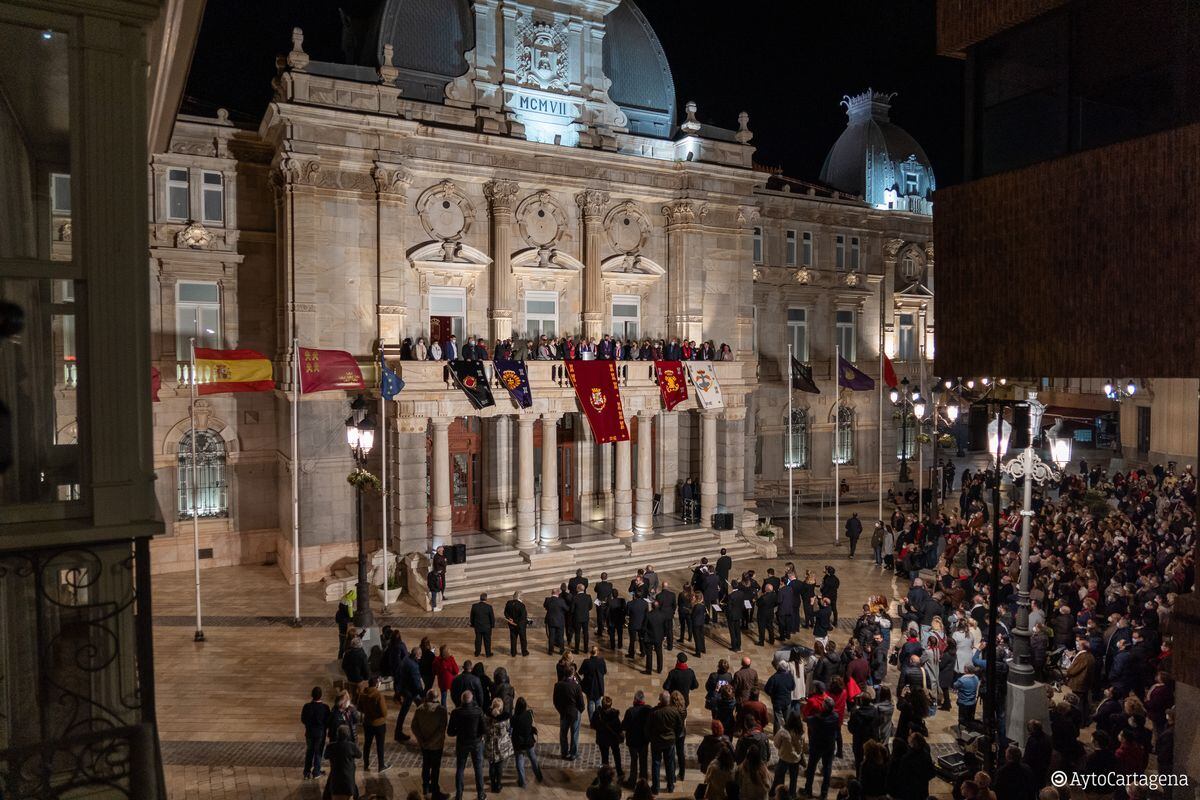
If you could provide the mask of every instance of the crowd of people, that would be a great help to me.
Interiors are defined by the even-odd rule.
[[[490,349],[482,337],[469,336],[461,345],[454,334],[443,341],[431,341],[427,344],[424,337],[418,337],[415,342],[409,336],[401,342],[400,360],[434,361],[467,360],[488,360],[492,357],[508,360],[588,360],[645,361],[661,360],[674,361],[730,361],[734,359],[733,351],[727,343],[717,345],[711,340],[698,343],[694,340],[637,338],[606,334],[600,338],[576,336],[520,338],[495,340]]]
[[[548,655],[558,655],[549,710],[558,720],[558,756],[567,767],[578,759],[582,724],[593,729],[602,765],[586,796],[595,800],[619,800],[630,787],[638,800],[672,792],[694,765],[702,781],[696,795],[711,800],[776,800],[830,792],[833,762],[849,749],[854,771],[841,788],[846,798],[925,800],[938,769],[929,743],[930,723],[940,713],[953,714],[947,727],[963,745],[965,768],[940,774],[951,781],[955,800],[1058,800],[1049,774],[1145,773],[1152,757],[1160,774],[1173,771],[1174,703],[1168,623],[1175,597],[1194,586],[1195,480],[1190,471],[1131,471],[1096,480],[1086,468],[1034,501],[1027,653],[1013,644],[1019,621],[1018,588],[1021,518],[1018,506],[1001,504],[998,619],[990,626],[992,508],[984,502],[991,474],[963,472],[961,512],[925,517],[900,511],[875,526],[871,542],[878,570],[895,570],[905,588],[903,597],[869,596],[852,625],[837,626],[840,580],[832,564],[819,577],[788,562],[777,569],[735,571],[729,554],[700,561],[678,591],[649,564],[622,590],[603,572],[594,583],[581,570],[543,599],[542,627]],[[455,798],[461,800],[469,762],[478,799],[501,788],[505,764],[512,759],[519,787],[543,778],[533,709],[502,667],[487,670],[495,627],[508,629],[510,657],[529,656],[530,614],[519,591],[497,613],[485,594],[470,609],[475,658],[459,663],[448,645],[407,645],[398,630],[383,629],[383,648],[369,657],[349,629],[342,661],[347,682],[330,709],[317,689],[302,714],[309,743],[306,777],[329,765],[332,796],[352,796],[356,758],[383,769],[388,703],[380,687],[388,683],[397,709],[393,737],[402,743],[414,739],[422,759],[423,796],[445,797],[439,776],[447,737],[455,740]],[[1008,739],[1004,709],[1009,669],[1025,659],[1052,694],[1048,720],[1030,719],[1019,743]],[[650,680],[623,705],[605,685],[611,662],[639,667]],[[686,721],[693,706],[703,705],[710,723],[692,758],[685,750]],[[761,676],[752,657],[742,653],[744,635],[773,650]],[[715,644],[729,652],[702,681],[694,668]],[[996,703],[989,703],[988,658],[994,636]]]

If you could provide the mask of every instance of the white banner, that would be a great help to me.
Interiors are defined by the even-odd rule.
[[[705,361],[686,362],[691,381],[695,389],[700,406],[705,409],[719,409],[724,407],[723,399],[714,368],[711,362]]]

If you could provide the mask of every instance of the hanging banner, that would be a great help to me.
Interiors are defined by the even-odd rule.
[[[471,360],[456,360],[449,362],[448,367],[455,382],[477,410],[496,405],[489,385],[485,370],[484,362]]]
[[[705,361],[687,363],[691,381],[696,390],[696,396],[702,408],[707,409],[719,409],[724,407],[723,399],[718,381],[712,363]]]
[[[522,361],[508,360],[496,358],[493,362],[496,377],[509,393],[513,400],[521,408],[526,409],[532,406],[531,388],[525,363]]]
[[[337,350],[325,350],[299,347],[301,392],[305,394],[334,390],[352,390],[365,388],[361,371],[355,358],[349,352]]]
[[[617,363],[609,360],[567,360],[564,364],[583,411],[588,420],[597,443],[605,443],[630,440],[617,381]]]
[[[655,372],[665,410],[670,411],[678,404],[688,399],[687,384],[681,361],[654,361]]]

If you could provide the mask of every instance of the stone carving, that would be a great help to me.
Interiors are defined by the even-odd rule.
[[[758,282],[762,280],[763,274],[762,269],[755,267],[752,271],[752,277],[754,282]]]
[[[613,207],[605,217],[604,228],[610,243],[615,250],[628,256],[638,253],[645,244],[651,230],[651,224],[645,213],[637,203],[627,200]]]
[[[72,223],[69,219],[61,225],[58,230],[58,235],[59,241],[68,243],[72,241]]]
[[[213,234],[198,222],[192,222],[176,234],[176,247],[196,249],[205,249],[213,242]]]
[[[375,190],[381,194],[394,194],[403,197],[406,193],[411,181],[411,177],[407,171],[402,168],[393,168],[377,162],[371,173],[375,186]]]
[[[927,241],[924,246],[925,257],[928,264],[932,264],[934,261],[934,241]]]
[[[847,287],[857,287],[860,282],[860,275],[856,272],[850,272],[845,275],[844,280]]]
[[[287,66],[291,69],[297,71],[303,71],[307,66],[309,62],[309,57],[305,52],[303,48],[304,35],[301,28],[294,27],[292,33],[292,49],[289,53],[286,59]]]
[[[895,259],[904,243],[903,239],[893,238],[885,241],[883,245],[883,250],[886,257],[891,259]]]
[[[761,218],[761,211],[759,207],[747,205],[738,206],[737,217],[738,224],[743,225],[757,223]]]
[[[747,112],[743,111],[738,116],[739,128],[735,135],[735,139],[741,144],[746,145],[753,139],[753,133],[749,130],[748,125],[749,116]]]
[[[688,101],[685,105],[686,119],[680,126],[680,130],[686,133],[691,134],[699,132],[701,128],[701,124],[697,121],[696,114],[698,108],[695,101]]]
[[[554,268],[555,246],[565,229],[567,222],[566,212],[547,190],[541,190],[524,199],[517,208],[516,214],[522,236],[529,245],[538,249],[538,268]]]
[[[518,83],[547,90],[552,89],[567,91],[569,83],[567,41],[562,25],[534,21],[529,15],[519,21],[516,33],[516,63],[515,76]]]
[[[428,235],[442,243],[444,261],[454,261],[460,241],[468,230],[474,218],[475,212],[469,200],[452,180],[447,179],[426,189],[417,200],[416,207],[422,225]]]
[[[201,431],[209,429],[213,415],[213,409],[211,401],[203,399],[198,399],[193,402],[194,428]]]
[[[666,217],[668,227],[694,223],[696,216],[696,211],[692,201],[678,201],[663,206],[661,210],[663,215]]]
[[[795,281],[801,285],[809,285],[812,280],[812,275],[809,269],[802,267],[795,272]]]
[[[504,179],[495,179],[483,184],[483,192],[493,214],[510,212],[519,187],[516,182]]]
[[[393,61],[394,55],[394,47],[391,43],[383,45],[383,59],[378,71],[379,77],[381,82],[388,85],[394,84],[399,74],[399,70],[395,66]]]
[[[575,199],[582,216],[585,220],[594,219],[600,216],[604,207],[609,201],[609,196],[607,192],[593,189],[587,189],[577,194]]]
[[[169,151],[172,153],[188,155],[207,156],[211,157],[218,155],[217,148],[214,143],[210,141],[198,142],[177,141],[170,144]]]

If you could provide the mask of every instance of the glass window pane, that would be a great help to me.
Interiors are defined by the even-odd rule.
[[[203,212],[204,220],[210,222],[223,222],[223,192],[219,190],[214,191],[210,190],[205,190],[204,195],[204,207]]]
[[[804,321],[806,317],[806,313],[805,309],[790,308],[788,311],[788,321]]]
[[[430,295],[430,306],[431,314],[438,315],[449,315],[462,314],[464,301],[461,295]]]
[[[556,312],[556,302],[552,300],[528,300],[526,308],[528,314],[533,314],[554,315]]]
[[[836,316],[837,323],[853,323],[853,311],[845,310],[838,310]]]
[[[636,305],[626,304],[614,304],[613,309],[613,315],[621,317],[638,317],[638,308]]]
[[[178,480],[178,519],[192,519],[194,513],[197,518],[218,518],[228,516],[228,490],[226,472],[226,450],[224,441],[218,432],[210,430],[196,430],[195,459],[193,469],[191,430],[184,434],[179,443],[177,464]]]
[[[180,302],[202,302],[215,303],[219,302],[219,286],[214,283],[179,283],[178,288],[178,298]]]
[[[208,186],[215,186],[220,187],[222,184],[222,174],[215,172],[205,172],[203,175],[203,183]]]
[[[168,192],[168,215],[172,218],[182,220],[187,219],[189,215],[188,191],[187,187],[170,186]]]
[[[71,188],[69,175],[56,173],[51,175],[52,213],[69,215],[71,211]]]
[[[467,455],[461,453],[453,454],[452,473],[452,502],[454,507],[462,508],[466,506],[468,501],[468,480]]]

